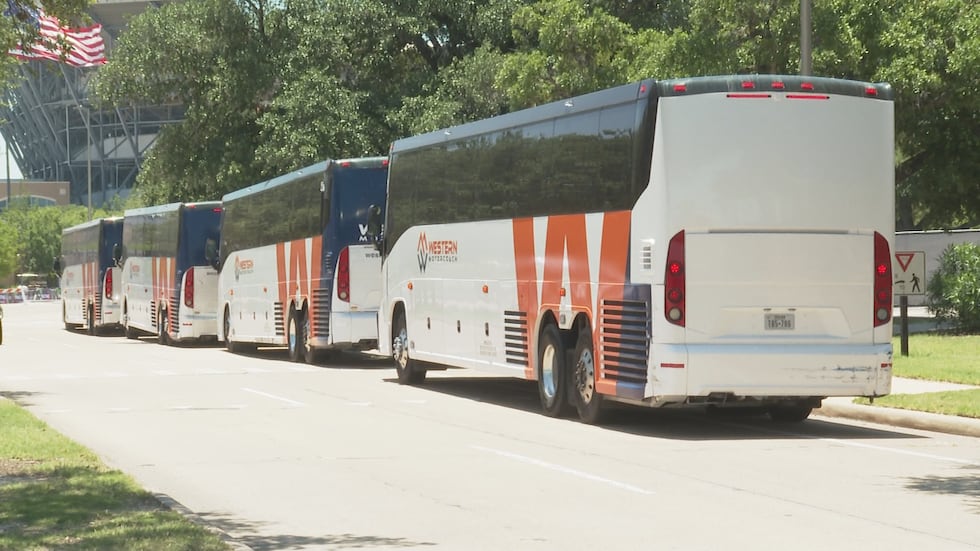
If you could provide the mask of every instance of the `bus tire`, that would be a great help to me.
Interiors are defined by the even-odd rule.
[[[312,344],[312,322],[307,309],[302,310],[302,331],[304,335],[304,346],[303,350],[304,360],[307,364],[312,365],[320,363],[324,361],[326,356],[325,351],[320,349],[314,348]]]
[[[226,306],[223,316],[224,340],[225,347],[228,352],[235,353],[241,353],[246,352],[247,348],[245,344],[232,341],[230,336],[231,330],[230,311]]]
[[[290,308],[287,326],[287,342],[289,359],[293,362],[302,362],[305,358],[304,350],[305,348],[305,336],[302,331],[302,326],[300,318],[302,314],[296,312],[295,308]]]
[[[159,317],[157,325],[158,329],[158,343],[162,345],[170,345],[170,324],[168,312],[167,310],[163,310],[158,315]]]
[[[415,385],[424,382],[426,375],[426,369],[410,356],[406,323],[404,313],[400,311],[396,316],[393,324],[392,343],[392,352],[399,384],[408,385]]]
[[[551,417],[560,417],[566,412],[568,405],[568,399],[567,384],[569,380],[566,359],[566,351],[562,344],[560,331],[554,323],[548,322],[541,332],[538,348],[537,361],[537,376],[539,396],[544,414]]]
[[[63,307],[62,320],[66,331],[71,331],[76,327],[67,321],[67,306],[63,301],[62,305]]]
[[[771,420],[778,423],[798,423],[807,419],[811,413],[813,408],[808,406],[796,405],[779,405],[768,408],[768,413]]]
[[[96,335],[95,316],[94,312],[95,312],[93,304],[89,304],[87,308],[87,334],[91,336]]]
[[[596,389],[596,364],[594,355],[592,334],[587,327],[579,331],[573,358],[572,377],[574,384],[573,394],[578,415],[583,422],[590,424],[596,424],[600,422],[603,416],[603,404],[604,398]]]

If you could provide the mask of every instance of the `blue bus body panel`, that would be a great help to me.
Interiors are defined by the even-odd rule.
[[[212,239],[215,244],[220,243],[221,202],[208,202],[204,203],[185,204],[182,210],[179,232],[178,247],[176,258],[177,282],[188,269],[194,266],[204,266],[209,264],[205,254],[205,248],[208,239]]]

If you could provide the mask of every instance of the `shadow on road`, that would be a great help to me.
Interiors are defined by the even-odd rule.
[[[961,467],[965,474],[957,476],[937,476],[915,477],[909,478],[905,488],[931,494],[960,496],[972,508],[974,513],[980,513],[980,465],[968,465]]]
[[[323,548],[335,549],[408,548],[435,546],[430,542],[417,542],[402,538],[345,534],[328,534],[321,536],[275,535],[248,535],[230,536],[234,534],[253,534],[261,528],[263,523],[245,521],[220,513],[198,513],[193,516],[207,525],[218,528],[230,539],[229,543],[238,543],[246,546],[254,551],[268,551],[288,549]]]
[[[30,399],[30,398],[39,393],[24,391],[0,391],[0,397],[2,397],[10,400],[22,407],[29,407],[34,405]]]
[[[704,408],[649,408],[619,404],[607,404],[608,411],[601,426],[606,429],[642,436],[683,440],[805,439],[820,438],[855,439],[895,439],[922,438],[916,435],[811,418],[803,423],[776,423],[760,412],[731,410],[710,413]],[[540,415],[541,411],[536,382],[504,377],[430,376],[420,388],[436,392]],[[578,420],[573,410],[568,419],[572,421]],[[397,384],[397,379],[387,378],[387,382]]]

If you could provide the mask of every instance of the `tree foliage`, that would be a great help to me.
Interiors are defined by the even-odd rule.
[[[940,322],[950,322],[960,330],[971,331],[980,330],[980,245],[972,243],[949,244],[940,257],[939,266],[932,275],[927,285],[927,293],[929,300],[929,308]]]
[[[54,279],[53,268],[54,259],[60,254],[62,229],[81,223],[89,219],[87,208],[79,205],[61,206],[32,206],[24,199],[13,199],[9,208],[4,210],[0,216],[0,281],[8,280],[15,273],[29,272],[48,275],[50,280]],[[108,211],[97,209],[92,214],[97,218],[113,215]]]

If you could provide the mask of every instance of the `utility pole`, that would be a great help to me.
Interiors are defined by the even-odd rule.
[[[83,123],[86,134],[86,147],[87,169],[87,187],[88,219],[92,220],[93,216],[92,199],[92,170],[91,166],[92,146],[92,138],[90,128],[89,109],[79,104],[78,109],[81,117],[84,109],[84,116]]]
[[[800,51],[801,55],[800,64],[800,74],[804,76],[812,75],[812,54],[811,33],[812,21],[811,4],[812,0],[800,0],[800,19],[801,23],[800,44]]]

